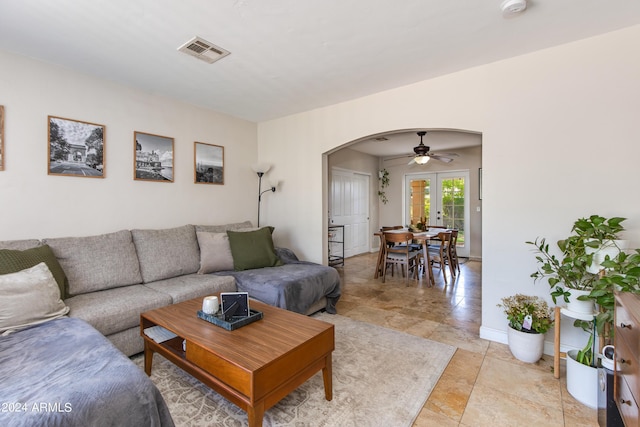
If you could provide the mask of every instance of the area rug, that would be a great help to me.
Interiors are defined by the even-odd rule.
[[[341,316],[322,313],[314,317],[334,324],[336,349],[333,353],[333,401],[326,401],[321,373],[317,374],[265,413],[263,427],[295,426],[322,427],[411,426],[416,418],[455,351],[455,347]],[[163,395],[177,426],[248,426],[246,413],[159,355],[155,354],[151,378]],[[132,359],[138,366],[143,367],[143,358],[140,354]]]

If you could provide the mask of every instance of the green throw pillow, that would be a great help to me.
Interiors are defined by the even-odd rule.
[[[265,227],[254,231],[238,232],[240,231],[227,231],[229,242],[234,263],[234,270],[239,271],[267,267],[281,266],[283,264],[276,254],[271,234],[274,227]]]
[[[0,275],[15,273],[33,267],[42,262],[46,264],[56,281],[60,290],[60,298],[65,300],[66,296],[67,279],[65,273],[51,249],[47,244],[30,249],[24,250],[14,250],[4,249],[0,250]]]

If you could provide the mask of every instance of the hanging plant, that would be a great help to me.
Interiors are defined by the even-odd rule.
[[[378,172],[378,180],[380,181],[380,185],[381,189],[378,191],[378,195],[380,199],[383,204],[387,204],[388,200],[385,193],[384,189],[389,186],[389,172],[385,169],[383,169]]]

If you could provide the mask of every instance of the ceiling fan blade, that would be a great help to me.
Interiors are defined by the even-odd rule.
[[[429,157],[433,158],[433,159],[441,161],[445,163],[449,163],[454,160],[453,159],[449,157],[433,154],[429,154]]]
[[[387,157],[383,158],[383,161],[388,161],[400,159],[412,157],[415,155],[397,155],[399,156]]]
[[[415,157],[411,159],[411,161],[406,165],[411,165],[416,163],[415,158]]]

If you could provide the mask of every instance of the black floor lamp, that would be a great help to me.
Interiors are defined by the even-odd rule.
[[[275,193],[277,184],[276,185],[272,185],[267,189],[263,191],[261,188],[262,177],[268,172],[272,165],[265,163],[260,163],[262,164],[257,164],[251,167],[257,174],[259,178],[258,203],[257,227],[260,227],[260,210],[262,194],[270,191]]]

